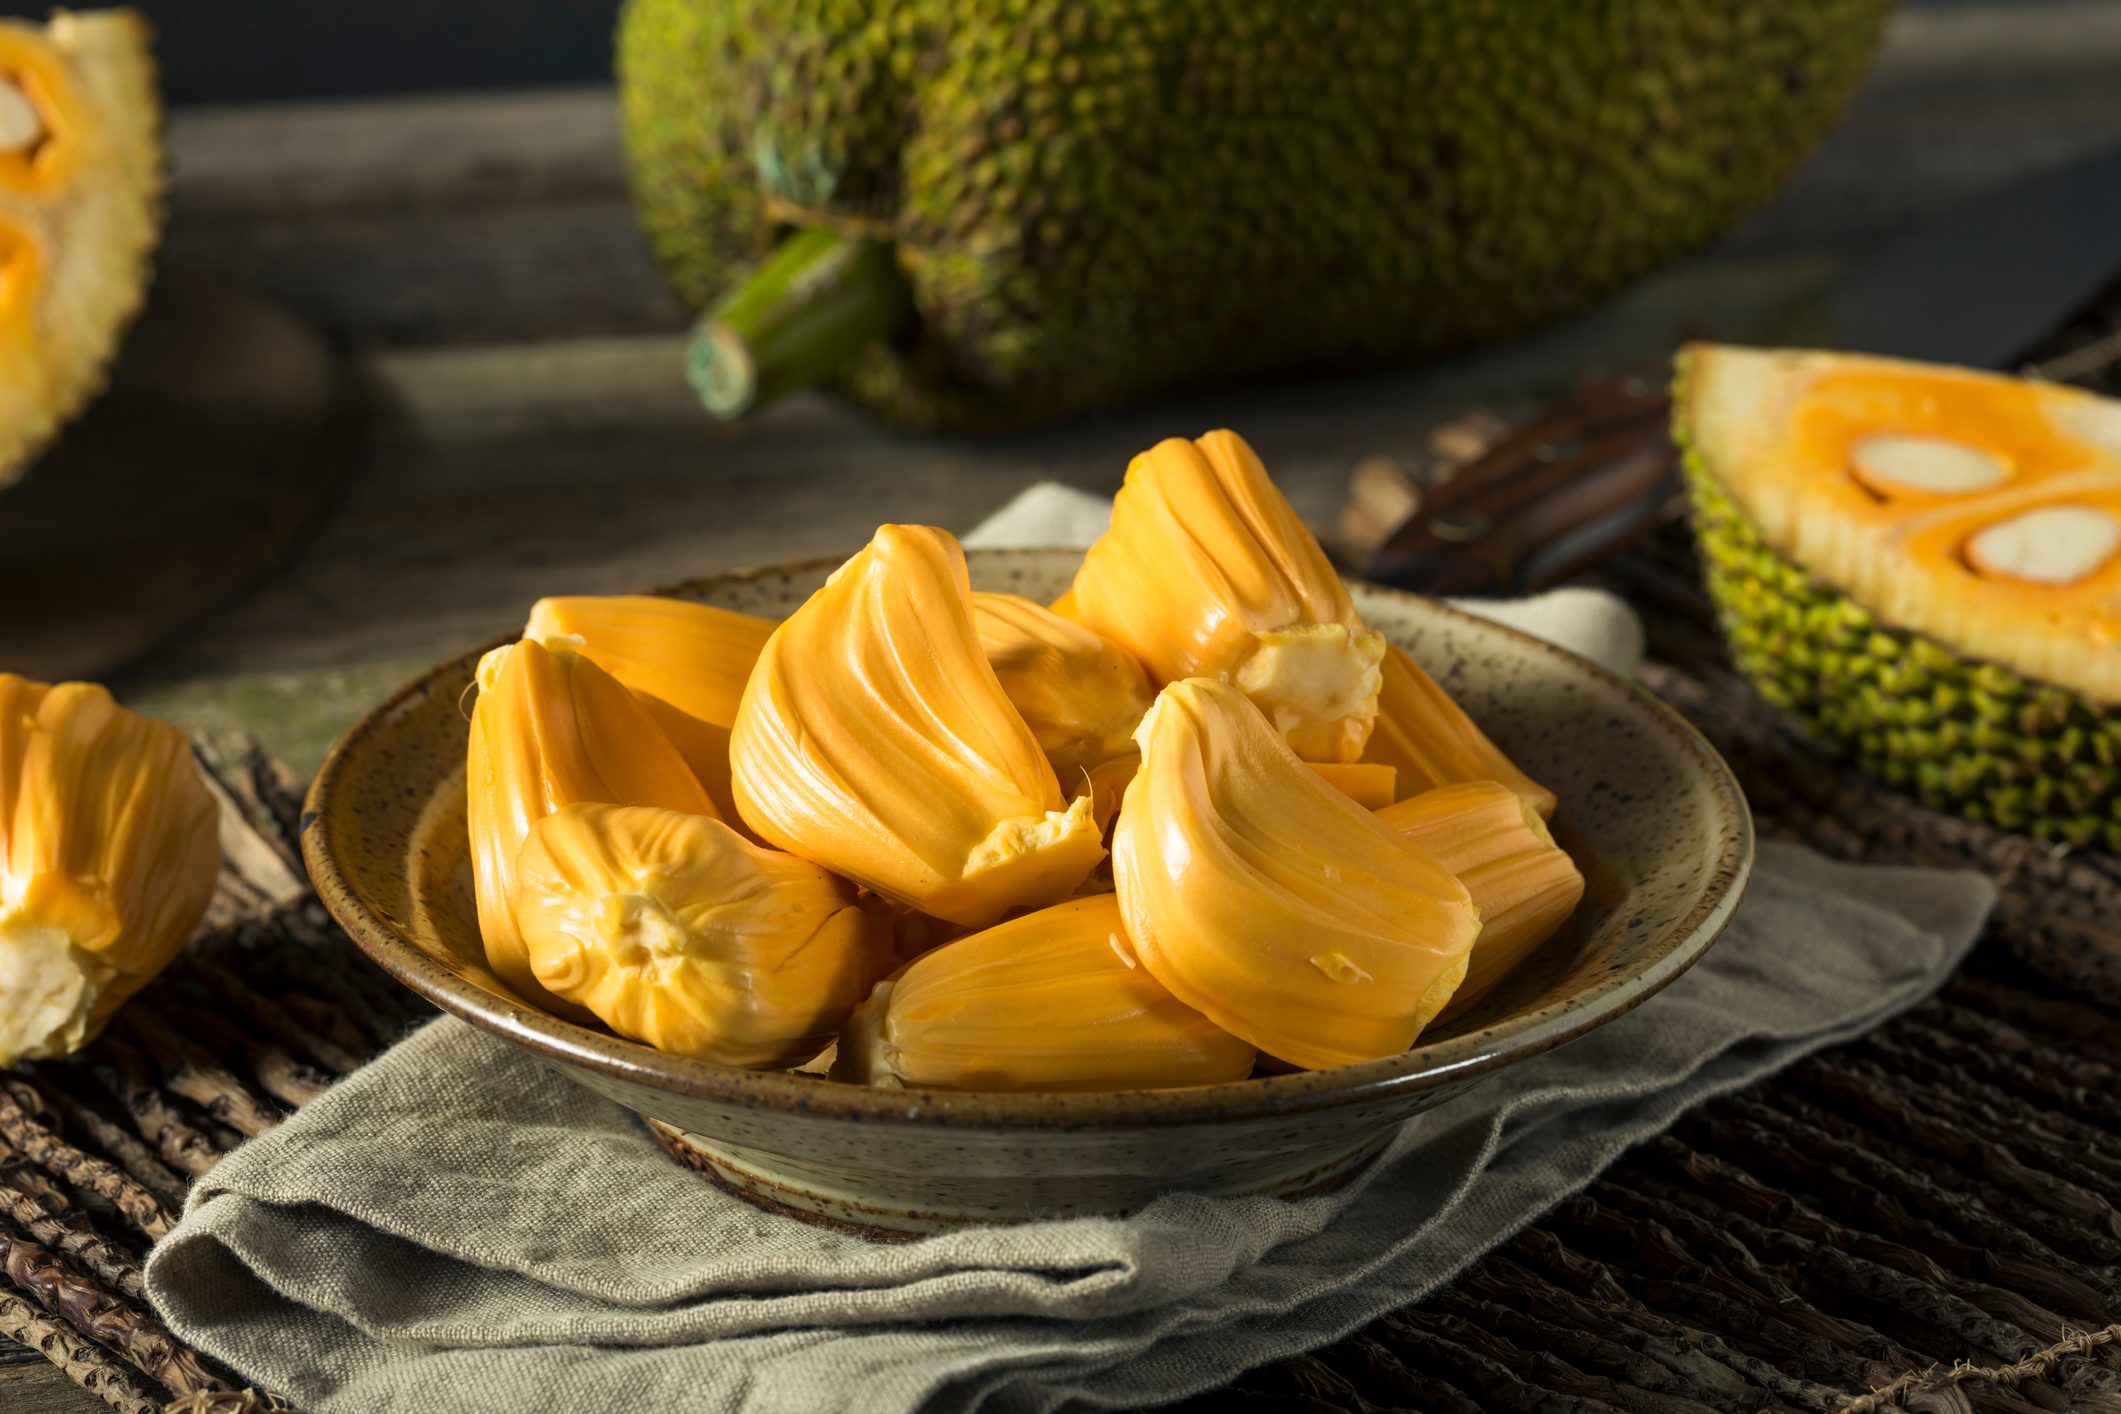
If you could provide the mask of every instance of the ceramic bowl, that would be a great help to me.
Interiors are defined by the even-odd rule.
[[[322,900],[358,945],[389,973],[443,1009],[517,1045],[561,1074],[640,1113],[677,1157],[756,1203],[886,1233],[929,1231],[961,1223],[1134,1210],[1162,1192],[1293,1195],[1343,1182],[1379,1152],[1399,1123],[1508,1065],[1549,1050],[1637,1006],[1695,963],[1729,921],[1753,857],[1750,818],[1738,786],[1712,748],[1671,710],[1629,681],[1543,642],[1426,599],[1360,584],[1350,586],[1365,620],[1411,651],[1523,767],[1561,796],[1555,831],[1586,871],[1588,891],[1572,920],[1483,1001],[1400,1056],[1329,1070],[1177,1090],[1043,1096],[873,1090],[797,1073],[752,1072],[675,1056],[549,1015],[514,996],[485,966],[476,928],[464,825],[466,720],[458,707],[481,649],[437,666],[370,712],[334,749],[311,789],[301,827],[305,856]],[[823,560],[709,577],[664,591],[777,618],[794,609],[838,563]],[[1049,600],[1068,585],[1081,555],[1071,550],[970,551],[973,584]]]

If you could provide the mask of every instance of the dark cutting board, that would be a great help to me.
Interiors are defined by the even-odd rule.
[[[344,362],[321,337],[276,304],[222,279],[180,270],[161,273],[102,394],[0,499],[0,669],[46,680],[104,677],[231,598],[285,558],[347,472],[354,429],[352,382]]]

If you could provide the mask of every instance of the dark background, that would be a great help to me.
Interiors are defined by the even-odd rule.
[[[168,102],[232,102],[436,89],[602,81],[610,76],[612,32],[619,0],[133,0],[158,30],[157,52]],[[45,18],[51,4],[0,0],[0,16]],[[97,0],[75,0],[74,9],[94,8]]]
[[[612,34],[619,0],[133,0],[157,25],[165,95],[171,103],[237,102],[442,89],[590,82],[609,79]],[[0,0],[0,16],[45,17],[54,0]],[[1948,10],[1969,0],[1901,0],[1905,9]],[[1732,4],[1774,5],[1778,0],[1728,0]],[[75,0],[75,8],[91,8],[100,0]],[[1590,0],[1550,0],[1557,5]]]

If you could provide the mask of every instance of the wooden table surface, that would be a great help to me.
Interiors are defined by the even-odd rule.
[[[1875,74],[1840,129],[1782,198],[1721,246],[1567,326],[1480,357],[1387,375],[1161,405],[1037,433],[971,442],[891,437],[821,397],[796,396],[745,427],[717,427],[697,412],[679,374],[684,316],[662,290],[628,211],[611,92],[591,89],[178,112],[169,127],[174,173],[166,262],[231,275],[285,300],[351,349],[369,399],[356,475],[310,542],[253,591],[113,684],[130,703],[206,732],[252,731],[304,772],[362,708],[434,659],[511,628],[540,593],[624,590],[746,563],[853,550],[879,520],[921,520],[963,530],[1041,478],[1109,492],[1132,454],[1161,436],[1228,424],[1246,432],[1306,516],[1329,522],[1361,458],[1414,453],[1430,425],[1473,402],[1512,407],[1554,391],[1583,370],[1653,357],[1688,332],[1743,334],[1766,310],[1822,281],[1878,235],[1975,189],[2121,143],[2121,6],[2106,0],[1929,0],[1897,15]],[[0,1367],[0,1408],[15,1412],[101,1408],[43,1364]]]

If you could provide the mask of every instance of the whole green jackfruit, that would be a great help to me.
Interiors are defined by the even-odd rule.
[[[1025,424],[1216,382],[1405,360],[1507,337],[1591,302],[1714,237],[1769,195],[1813,145],[1858,81],[1892,0],[1396,0],[1327,4],[1209,0],[627,0],[617,42],[624,127],[642,221],[679,295],[694,310],[722,310],[730,331],[696,345],[693,373],[717,411],[736,411],[804,382],[821,381],[891,423],[924,430],[975,430]]]

